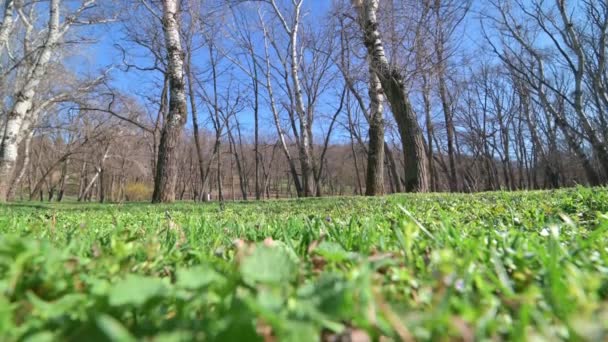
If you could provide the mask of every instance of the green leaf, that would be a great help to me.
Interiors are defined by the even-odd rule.
[[[297,274],[297,258],[289,248],[281,244],[269,246],[258,244],[251,255],[247,256],[242,262],[240,268],[241,273],[245,281],[250,284],[260,283],[273,284],[280,284],[293,280]]]
[[[358,256],[354,253],[345,251],[343,247],[339,244],[334,242],[323,241],[314,251],[314,252],[330,261],[335,262],[341,262],[354,259]]]
[[[164,282],[158,278],[145,277],[136,275],[128,275],[125,279],[118,282],[112,287],[109,293],[109,303],[113,306],[122,306],[126,305],[141,306],[156,298],[163,297],[166,293],[168,289]]]
[[[289,341],[294,342],[311,342],[320,340],[319,335],[319,331],[313,324],[301,322],[289,322],[286,326],[286,331],[285,336],[281,336],[281,340]]]
[[[0,332],[5,332],[9,330],[13,325],[13,305],[2,295],[0,295]],[[0,337],[3,337],[2,333],[0,333]]]
[[[40,315],[45,318],[57,318],[69,314],[73,314],[84,308],[88,297],[84,294],[75,293],[66,295],[57,300],[51,302],[47,302],[39,298],[32,292],[28,292],[26,295],[29,301]]]
[[[172,342],[179,342],[196,340],[191,333],[184,331],[178,331],[174,332],[167,332],[156,335],[153,339],[153,341]]]
[[[48,331],[42,331],[28,337],[23,340],[25,342],[51,342],[56,341],[56,338],[52,332]]]
[[[196,267],[185,269],[187,268],[178,269],[177,274],[177,281],[176,285],[179,287],[191,290],[194,290],[209,286],[214,283],[224,282],[225,278],[213,269],[209,267],[197,266]]]
[[[96,319],[97,327],[106,335],[108,339],[112,341],[123,342],[135,342],[136,340],[122,324],[112,317],[107,315],[102,315]]]
[[[264,290],[260,290],[256,299],[257,299],[257,303],[266,310],[270,310],[276,312],[280,311],[284,304],[283,298],[278,294],[272,291]]]
[[[342,277],[332,273],[323,273],[315,282],[313,286],[313,291],[309,292],[309,297],[317,306],[320,311],[331,317],[337,317],[341,318],[346,317],[353,311],[355,298],[352,289],[356,284],[350,283]]]

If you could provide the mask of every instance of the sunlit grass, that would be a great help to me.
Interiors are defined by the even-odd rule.
[[[336,198],[236,203],[228,202],[222,211],[217,203],[182,203],[158,206],[144,204],[16,203],[0,207],[0,338],[7,341],[34,338],[57,340],[80,340],[94,335],[106,340],[125,340],[156,336],[157,340],[247,340],[277,338],[281,340],[317,340],[357,334],[376,340],[380,338],[425,340],[450,339],[528,339],[535,336],[548,340],[563,339],[604,340],[608,331],[608,192],[601,188],[582,188],[549,192],[491,193],[475,195],[400,195],[381,198]]]

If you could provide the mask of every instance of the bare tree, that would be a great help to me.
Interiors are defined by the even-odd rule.
[[[176,148],[187,118],[187,99],[185,87],[184,64],[180,32],[179,6],[177,0],[163,0],[162,4],[163,14],[162,20],[168,61],[167,73],[169,78],[170,90],[169,111],[162,130],[157,162],[154,191],[152,199],[152,203],[171,202],[175,201],[175,194],[177,171]]]
[[[64,21],[60,20],[62,0],[50,0],[48,7],[48,19],[46,23],[45,37],[41,41],[40,45],[28,55],[24,57],[22,63],[25,67],[19,75],[25,78],[18,83],[19,88],[14,96],[15,100],[7,114],[0,143],[0,201],[6,201],[8,193],[9,186],[18,156],[19,143],[28,132],[24,132],[23,127],[24,122],[28,120],[35,121],[31,118],[35,97],[39,91],[39,85],[43,80],[54,53],[56,52],[63,38],[73,25],[95,23],[103,20],[98,19],[86,18],[86,13],[94,7],[96,0],[86,0],[72,13],[64,15]],[[5,16],[2,26],[9,25],[7,14],[12,16],[14,1],[8,1],[5,10]],[[34,26],[23,12],[19,10],[22,20],[26,25],[28,31],[34,30]],[[27,33],[25,46],[29,45]],[[35,4],[30,4],[33,12]],[[0,46],[4,46],[7,42],[1,42]]]
[[[358,13],[358,22],[364,34],[364,43],[368,51],[370,65],[378,76],[385,94],[389,102],[400,132],[406,166],[405,173],[405,186],[407,191],[424,192],[429,191],[428,170],[428,164],[426,159],[425,142],[415,114],[411,105],[403,76],[399,71],[392,67],[386,56],[381,35],[378,29],[379,24],[377,20],[378,0],[357,0],[352,2]]]
[[[8,41],[10,32],[12,29],[14,21],[14,14],[15,0],[6,0],[4,4],[4,9],[3,13],[4,13],[2,20],[0,23],[0,55],[1,57]]]
[[[429,30],[433,39],[434,53],[437,59],[434,62],[438,84],[438,91],[442,108],[444,115],[447,146],[447,151],[449,166],[448,183],[451,191],[458,191],[458,174],[456,162],[455,132],[454,115],[454,103],[453,96],[448,88],[448,74],[450,73],[449,64],[451,57],[455,53],[454,48],[449,45],[457,32],[456,30],[466,15],[471,5],[471,1],[449,0],[433,0],[428,2],[433,20],[428,21],[430,26]]]
[[[506,4],[496,4],[497,17],[492,19],[500,33],[500,47],[492,39],[487,38],[496,53],[508,67],[530,86],[545,111],[555,120],[569,147],[582,162],[589,182],[596,185],[602,182],[601,177],[595,169],[590,157],[578,140],[582,138],[589,143],[602,168],[604,174],[608,174],[608,152],[605,139],[595,127],[594,120],[600,123],[606,119],[603,111],[586,105],[603,96],[601,88],[592,86],[586,89],[586,84],[598,84],[593,81],[597,76],[587,68],[591,64],[602,65],[602,56],[605,52],[605,46],[599,45],[603,52],[593,53],[599,49],[592,46],[585,48],[585,27],[599,27],[595,34],[596,42],[601,42],[606,37],[605,22],[606,12],[597,1],[585,2],[586,13],[581,22],[576,22],[566,2],[562,0],[555,0],[552,7],[547,6],[544,2],[536,0],[528,4],[515,0],[511,7]],[[551,43],[550,50],[536,46],[534,37],[541,35]],[[563,84],[566,77],[572,79],[571,83]],[[599,63],[587,62],[599,58]],[[595,12],[596,16],[588,15]]]
[[[302,77],[300,71],[302,60],[300,53],[301,23],[303,0],[294,0],[289,8],[291,21],[287,19],[285,11],[281,10],[275,0],[267,0],[281,27],[288,38],[285,55],[280,50],[275,37],[269,37],[275,53],[280,56],[284,69],[285,88],[290,95],[290,103],[287,108],[291,118],[295,137],[297,141],[301,175],[301,196],[308,197],[314,195],[314,168],[312,134],[312,123],[314,111],[314,103],[309,102],[306,107],[303,95]],[[271,31],[265,30],[267,37]]]

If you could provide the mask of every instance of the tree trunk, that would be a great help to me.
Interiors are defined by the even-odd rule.
[[[288,147],[283,129],[282,129],[278,110],[276,106],[272,84],[272,81],[270,59],[268,48],[268,41],[266,36],[264,41],[265,45],[265,54],[266,68],[265,72],[266,76],[266,86],[268,93],[271,111],[273,115],[274,122],[279,138],[280,145],[289,165],[290,172],[292,176],[298,197],[304,196],[303,188],[299,178],[296,166]]]
[[[360,176],[359,165],[355,145],[354,128],[354,124],[352,119],[352,115],[349,104],[347,104],[347,113],[348,117],[349,125],[350,145],[354,163],[356,181],[357,185],[358,194],[363,196],[363,187]]]
[[[459,190],[458,185],[458,179],[456,163],[456,153],[454,144],[455,130],[453,120],[453,113],[450,96],[446,83],[447,71],[445,56],[444,57],[446,36],[444,34],[443,21],[441,17],[441,6],[438,0],[433,8],[435,13],[437,27],[435,41],[435,52],[437,56],[437,68],[438,90],[444,115],[446,134],[448,162],[449,166],[448,179],[449,188],[451,192],[456,192]]]
[[[7,0],[4,6],[4,14],[2,22],[0,22],[0,58],[4,48],[8,42],[9,35],[11,31],[14,22],[13,18],[14,12],[14,0]]]
[[[23,162],[20,170],[16,176],[13,179],[8,191],[8,199],[11,200],[14,196],[15,189],[19,185],[29,166],[30,162],[31,143],[33,136],[33,129],[27,135],[25,139],[24,145],[23,158]]]
[[[53,51],[62,33],[66,29],[60,31],[59,22],[59,8],[60,0],[51,0],[49,7],[50,15],[49,19],[47,39],[40,51],[40,56],[37,60],[36,64],[31,69],[30,76],[19,93],[16,95],[14,104],[11,111],[8,112],[7,119],[0,145],[0,203],[7,200],[9,187],[18,155],[18,140],[21,133],[21,127],[32,107],[32,103],[36,93],[39,84],[45,73]]]
[[[109,186],[110,192],[109,190],[110,196],[110,201],[114,203],[116,202],[116,196],[115,181],[115,177],[114,173],[112,173],[110,179],[110,188]]]
[[[99,203],[104,203],[105,201],[105,171],[103,167],[100,170],[99,174],[98,191],[98,199]]]
[[[260,200],[262,195],[261,193],[259,176],[260,166],[259,138],[259,93],[258,72],[258,68],[255,55],[253,49],[251,49],[250,52],[252,60],[254,74],[253,75],[252,83],[254,94],[254,142],[255,164],[255,194],[256,200]]]
[[[234,150],[233,148],[234,146],[231,142],[230,145],[229,152],[231,156],[230,161],[230,174],[231,194],[231,200],[235,202],[235,198],[236,194],[235,191],[234,172],[234,158],[231,157],[234,155]]]
[[[439,76],[439,89],[442,106],[444,114],[446,129],[447,149],[449,165],[449,173],[448,175],[450,191],[454,192],[458,192],[458,178],[456,164],[456,160],[454,144],[454,138],[455,132],[453,120],[453,115],[448,94],[443,68],[442,64]],[[441,61],[442,57],[439,57]]]
[[[378,0],[361,0],[358,5],[354,1],[359,13],[359,23],[364,33],[364,43],[368,51],[370,62],[373,69],[378,75],[386,96],[389,102],[398,127],[402,142],[405,164],[405,185],[406,191],[415,192],[427,192],[429,189],[428,170],[424,139],[415,114],[412,109],[403,77],[398,71],[391,67],[386,57],[380,32],[378,30],[378,24],[376,16],[378,5]]]
[[[390,82],[393,86],[386,92],[392,106],[392,110],[395,116],[400,133],[403,149],[405,165],[405,175],[404,179],[405,185],[405,190],[409,192],[429,192],[429,180],[424,139],[422,133],[412,109],[402,84],[394,79]]]
[[[242,150],[240,154],[238,151],[238,147],[231,128],[227,127],[228,134],[231,147],[231,152],[235,161],[239,179],[239,187],[241,192],[242,198],[244,201],[248,200],[248,184],[247,177],[245,169],[246,169],[245,161],[242,157]],[[241,135],[239,125],[237,121],[237,126],[236,128],[239,135],[239,146],[243,145],[240,137]],[[233,201],[234,199],[234,189],[233,191]],[[233,171],[231,168],[231,173]]]
[[[87,162],[85,159],[82,164],[80,176],[79,187],[78,198],[82,198],[84,195],[84,191],[86,187],[87,181],[88,183],[87,174]]]
[[[203,151],[202,146],[200,138],[197,107],[193,87],[193,76],[191,68],[191,53],[188,53],[188,58],[186,66],[188,80],[189,94],[191,109],[193,127],[193,131],[195,144],[198,163],[198,169],[200,176],[201,184],[204,184],[205,180],[205,171],[203,157]],[[197,201],[196,197],[194,200]],[[202,191],[201,194],[202,197]]]
[[[290,31],[290,45],[291,49],[290,53],[291,61],[291,75],[294,89],[295,107],[297,113],[299,117],[301,142],[300,143],[300,159],[302,178],[303,197],[309,197],[314,195],[314,171],[311,151],[312,147],[311,123],[304,107],[304,102],[302,96],[302,88],[300,83],[299,72],[300,61],[297,42],[298,38],[301,5],[301,1],[296,4],[293,26]]]
[[[42,186],[43,186],[45,182],[47,177],[54,171],[57,166],[64,162],[69,158],[72,153],[72,152],[68,151],[63,155],[56,161],[45,171],[41,170],[42,175],[40,179],[36,184],[33,189],[30,193],[30,200],[33,199],[33,198],[38,191],[42,191]]]
[[[158,154],[154,189],[152,203],[165,203],[174,201],[175,197],[177,170],[177,146],[187,118],[187,105],[183,66],[183,54],[180,37],[178,6],[178,0],[163,0],[163,28],[167,50],[168,64],[167,70],[170,82],[170,92],[169,111],[166,122],[164,122]]]
[[[393,184],[395,188],[395,193],[399,193],[403,192],[402,184],[397,167],[397,163],[392,152],[392,150],[386,142],[384,142],[384,149],[386,157],[388,162],[389,170]]]
[[[431,191],[437,191],[437,177],[434,162],[434,148],[433,142],[434,126],[432,121],[431,110],[431,104],[430,93],[431,91],[429,81],[427,76],[423,74],[422,78],[423,82],[422,89],[423,87],[423,99],[426,122],[427,136],[428,145],[427,150],[427,156],[429,172],[430,188]]]
[[[68,168],[69,162],[69,158],[67,158],[64,163],[62,169],[61,178],[58,195],[57,198],[57,202],[61,202],[64,196],[65,192],[65,186],[67,182],[69,177]]]
[[[382,195],[384,191],[384,131],[382,87],[377,74],[370,64],[369,76],[370,80],[369,89],[369,94],[371,101],[369,117],[369,141],[366,186],[366,196],[373,196]]]
[[[96,171],[93,177],[89,182],[82,192],[79,196],[78,200],[79,202],[88,197],[86,196],[91,194],[91,190],[102,173],[104,166],[105,160],[107,159],[110,149],[110,145],[107,145],[106,147],[103,155],[98,166],[96,167]],[[90,199],[90,195],[88,198]]]
[[[218,146],[217,167],[217,176],[218,196],[218,202],[219,200],[222,204],[224,200],[223,192],[222,171],[222,165],[221,156],[222,158],[221,151],[221,143],[219,143]]]

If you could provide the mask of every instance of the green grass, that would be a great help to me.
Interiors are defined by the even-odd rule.
[[[379,339],[440,340],[607,340],[608,328],[608,190],[579,188],[551,192],[491,193],[475,195],[403,195],[380,198],[341,198],[239,203],[228,203],[223,211],[215,204],[182,203],[163,206],[140,204],[109,205],[16,203],[0,207],[0,341],[101,340],[125,341],[146,339],[155,341],[180,340],[243,341],[255,340],[316,341],[342,337]]]

